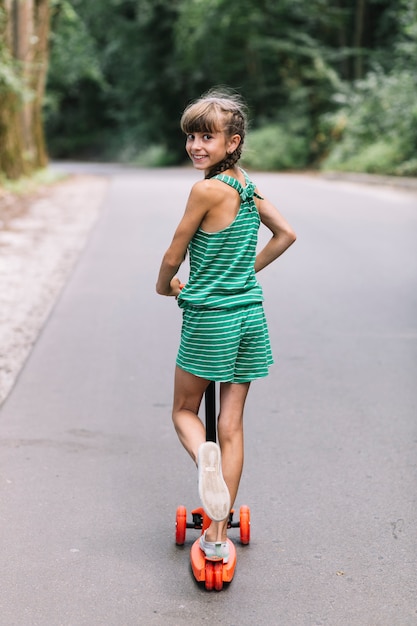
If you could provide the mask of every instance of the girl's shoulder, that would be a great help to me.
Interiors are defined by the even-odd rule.
[[[209,179],[204,179],[194,183],[189,196],[196,200],[199,200],[215,204],[219,202],[228,192],[227,186],[219,180],[214,178]]]

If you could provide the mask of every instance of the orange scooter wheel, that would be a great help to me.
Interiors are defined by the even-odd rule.
[[[183,506],[178,506],[176,513],[176,531],[175,535],[176,539],[176,545],[183,545],[185,541],[186,533],[186,508]]]
[[[217,562],[215,563],[214,564],[214,586],[215,590],[220,591],[223,589],[223,562]]]
[[[215,578],[214,569],[214,564],[212,561],[206,560],[205,567],[205,588],[209,591],[213,589],[214,585]]]
[[[245,505],[240,507],[240,539],[241,543],[245,545],[249,544],[250,540],[250,510],[248,506]]]

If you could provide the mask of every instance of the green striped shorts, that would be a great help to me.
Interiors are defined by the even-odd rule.
[[[183,319],[180,345],[176,362],[180,368],[197,376],[211,381],[243,383],[267,376],[269,367],[273,361],[267,324],[262,303],[257,303],[226,309],[206,309],[189,306],[183,309]]]

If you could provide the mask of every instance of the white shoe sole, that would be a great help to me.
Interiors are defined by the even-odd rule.
[[[216,521],[222,521],[229,516],[230,508],[230,495],[226,484],[222,476],[221,463],[221,455],[219,446],[213,442],[206,442],[199,447],[198,454],[198,460],[199,494],[204,510],[211,520]]]

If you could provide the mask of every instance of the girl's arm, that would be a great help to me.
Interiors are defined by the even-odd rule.
[[[184,215],[175,231],[173,239],[167,251],[166,251],[162,261],[156,286],[157,293],[161,295],[172,296],[178,296],[181,290],[181,285],[179,279],[175,276],[178,270],[185,258],[189,243],[210,207],[210,198],[206,191],[205,181],[199,181],[192,188],[186,207]]]
[[[256,202],[262,223],[272,232],[272,237],[263,249],[257,254],[255,262],[255,272],[258,272],[271,263],[290,247],[291,244],[295,242],[296,238],[296,234],[286,220],[268,200],[263,199]]]

